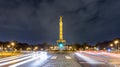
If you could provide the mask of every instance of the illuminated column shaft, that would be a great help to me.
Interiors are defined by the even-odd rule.
[[[62,40],[63,40],[63,27],[62,16],[60,16],[59,28],[59,39]]]

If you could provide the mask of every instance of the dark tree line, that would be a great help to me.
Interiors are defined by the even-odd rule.
[[[108,49],[111,48],[110,44],[113,44],[112,48],[113,47],[114,49],[116,44],[113,42],[117,40],[119,41],[118,45],[120,45],[120,38],[115,38],[115,39],[107,41],[100,42],[96,43],[96,45],[95,46],[99,48],[101,50],[105,49],[104,48]]]
[[[110,44],[113,43],[114,43],[115,40],[118,40],[119,42],[119,46],[120,44],[120,38],[115,38],[115,39],[107,41],[99,42],[95,44],[97,45],[91,45],[87,43],[79,44],[81,43],[67,44],[69,48],[70,45],[71,47],[72,45],[73,49],[80,50],[81,49],[82,50],[86,50],[86,47],[92,48],[96,47],[100,49],[101,50],[103,50],[103,48],[110,48]],[[35,47],[38,47],[38,51],[39,50],[43,49],[41,50],[50,49],[48,48],[54,44],[50,44],[46,42],[40,44],[36,44],[32,45],[27,43],[23,43],[15,41],[12,41],[13,42],[15,43],[14,49],[15,48],[18,50],[23,49],[21,50],[26,50],[27,48],[31,48],[32,51]],[[4,41],[0,41],[0,48],[3,48],[1,47],[6,48],[7,48],[8,45],[11,45],[11,41],[7,41],[3,42]],[[113,45],[113,47],[114,47],[114,46]]]
[[[46,43],[36,44],[30,45],[32,44],[18,42],[16,41],[12,41],[13,42],[15,43],[14,48],[18,50],[23,49],[21,50],[26,50],[27,48],[31,48],[31,50],[34,50],[35,47],[39,47],[38,48],[37,50],[41,50],[40,49],[44,50],[49,48],[50,44]],[[1,41],[0,42],[0,48],[8,48],[8,47],[8,45],[10,45],[11,47],[9,47],[10,49],[12,46],[11,44],[11,41],[6,41],[5,42]]]

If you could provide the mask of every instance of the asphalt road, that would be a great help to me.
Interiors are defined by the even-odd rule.
[[[112,67],[114,66],[110,66],[112,65],[108,63],[108,59],[113,58],[107,55],[101,54],[103,55],[99,54],[92,54],[84,52],[68,53],[55,53],[49,54],[38,52],[34,52],[36,53],[31,53],[22,55],[16,56],[5,58],[0,59],[0,67]]]
[[[76,62],[72,54],[68,53],[70,54],[60,53],[58,53],[54,54],[56,53],[52,54],[45,54],[38,52],[34,52],[36,53],[31,53],[18,56],[16,56],[5,58],[0,59],[0,67],[81,67],[79,63]]]

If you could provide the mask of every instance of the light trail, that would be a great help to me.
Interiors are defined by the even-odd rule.
[[[36,61],[29,66],[34,67],[39,67],[44,64],[47,59],[51,57],[47,55],[42,54],[44,55],[41,55],[40,53],[40,60],[38,60]]]
[[[115,58],[120,58],[120,54],[116,54],[112,53],[102,52],[103,55],[109,56]]]
[[[0,66],[4,66],[5,65],[10,64],[21,61],[27,59],[31,58],[33,56],[27,56],[29,57],[20,58],[22,59],[17,59],[12,61],[1,63]]]
[[[88,63],[91,64],[105,64],[103,62],[99,62],[92,59],[88,57],[78,53],[75,53],[76,55],[80,57]]]
[[[16,67],[29,62],[39,58],[41,57],[34,57],[34,58],[26,60],[27,61],[22,61],[22,62],[9,66],[10,67]]]
[[[41,63],[43,62],[47,59],[48,59],[49,56],[45,55],[38,54],[31,59],[26,60],[13,65],[8,66],[11,67],[17,67],[24,64],[29,62],[40,58],[40,60],[35,62],[30,65],[32,67],[33,67],[39,64],[43,64]]]
[[[25,54],[27,55],[22,55],[9,57],[0,59],[0,62],[10,61],[11,60],[23,57],[31,55],[29,54]]]
[[[89,53],[85,52],[84,55],[88,55],[89,57],[94,58],[99,61],[107,63],[105,62],[109,62],[108,61],[109,58],[102,55],[92,54],[94,53]]]

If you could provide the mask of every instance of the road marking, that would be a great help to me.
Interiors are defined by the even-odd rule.
[[[65,56],[66,59],[73,59],[69,56]]]
[[[51,59],[57,59],[57,56],[52,56]]]

